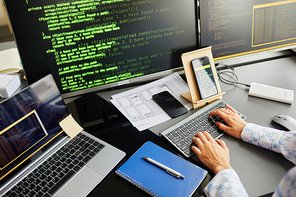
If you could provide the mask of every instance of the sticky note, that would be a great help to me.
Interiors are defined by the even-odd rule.
[[[59,124],[66,133],[66,134],[72,138],[74,137],[84,129],[76,122],[76,121],[72,116],[72,114],[69,115],[60,122]]]

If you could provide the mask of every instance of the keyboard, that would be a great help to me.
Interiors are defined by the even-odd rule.
[[[44,196],[51,196],[68,180],[78,171],[93,157],[100,151],[104,148],[104,145],[90,138],[85,135],[80,133],[72,139],[59,150],[50,157],[16,185],[4,195],[8,197],[37,196],[35,197]]]
[[[161,131],[161,135],[177,148],[184,156],[188,158],[195,153],[191,150],[192,143],[192,139],[196,133],[201,132],[207,131],[215,140],[220,137],[225,133],[216,127],[215,122],[219,121],[226,124],[223,119],[218,116],[213,116],[209,117],[208,114],[215,109],[224,108],[228,105],[224,101],[219,99],[205,106],[198,111],[169,128],[162,132]],[[245,120],[247,118],[239,112],[237,112],[241,117],[241,118]]]

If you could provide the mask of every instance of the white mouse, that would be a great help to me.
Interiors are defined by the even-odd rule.
[[[286,128],[291,131],[296,131],[296,119],[293,118],[287,115],[277,114],[279,115],[274,116],[272,119],[272,121]]]

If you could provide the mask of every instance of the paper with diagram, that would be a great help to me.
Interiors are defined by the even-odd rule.
[[[139,87],[111,96],[112,98],[111,102],[119,109],[136,128],[140,131],[144,130],[171,119],[152,99],[152,95],[167,90],[188,109],[192,109],[192,104],[188,101],[182,97],[180,95],[189,91],[188,86],[185,81],[181,78],[179,74],[175,73],[163,78]]]

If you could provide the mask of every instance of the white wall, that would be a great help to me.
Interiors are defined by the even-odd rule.
[[[3,0],[0,0],[0,26],[8,25],[8,23],[6,19],[6,17],[4,13]]]

